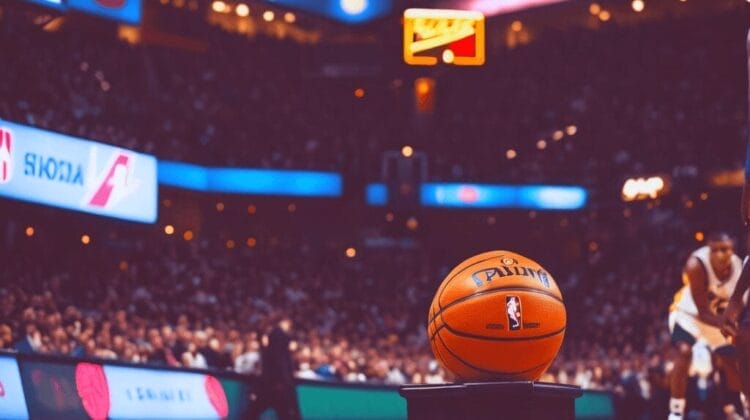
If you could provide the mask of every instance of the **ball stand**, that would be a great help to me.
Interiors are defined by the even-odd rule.
[[[399,392],[407,401],[408,420],[485,419],[553,419],[558,420],[575,418],[574,400],[582,395],[581,387],[574,386],[525,381],[515,381],[513,382],[488,382],[424,385],[407,385],[400,388]]]

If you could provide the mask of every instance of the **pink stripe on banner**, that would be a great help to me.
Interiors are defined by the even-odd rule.
[[[89,203],[90,205],[98,207],[106,207],[107,203],[108,203],[113,190],[116,186],[114,183],[114,178],[117,167],[121,164],[127,171],[128,167],[128,156],[122,154],[117,156],[113,164],[109,169],[107,174],[91,199]],[[124,186],[118,186],[122,188]]]
[[[6,149],[9,155],[10,152],[10,133],[7,131],[0,128],[0,150]],[[0,178],[0,182],[7,182],[9,175],[9,168],[10,162],[4,159],[1,163],[2,169],[2,175]]]

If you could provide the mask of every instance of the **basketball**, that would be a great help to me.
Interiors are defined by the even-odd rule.
[[[450,271],[437,290],[428,313],[428,333],[433,353],[442,366],[463,380],[537,380],[553,361],[562,343],[566,326],[566,312],[561,293],[552,276],[535,261],[513,252],[497,250],[476,255],[462,262]]]

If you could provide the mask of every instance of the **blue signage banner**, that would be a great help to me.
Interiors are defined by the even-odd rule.
[[[342,179],[341,174],[330,172],[280,170],[273,170],[238,168],[206,167],[178,162],[159,161],[159,183],[163,185],[199,191],[247,194],[294,196],[319,197],[340,197],[342,193]]]
[[[141,0],[66,0],[69,9],[96,15],[106,18],[133,24],[139,24],[141,20]]]
[[[64,3],[63,0],[25,0],[28,2],[36,4],[43,6],[52,8],[56,9],[60,11],[65,11],[66,8]]]
[[[157,165],[155,157],[119,148],[8,122],[0,121],[0,196],[105,216],[146,223],[154,223],[157,218]]]
[[[388,201],[388,189],[386,185],[382,183],[371,183],[366,186],[366,203],[370,205],[377,206],[383,206],[387,205]]]
[[[383,16],[390,12],[392,8],[392,0],[282,0],[272,0],[272,3],[281,6],[291,7],[322,15],[343,22],[353,24],[358,24],[370,21]]]
[[[426,183],[421,186],[420,197],[421,205],[431,207],[488,208],[513,208],[547,210],[575,210],[584,207],[587,201],[588,194],[586,189],[576,186],[555,186],[533,185],[522,186],[506,185],[471,184],[449,183]]]

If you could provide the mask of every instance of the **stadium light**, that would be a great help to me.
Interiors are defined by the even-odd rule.
[[[413,149],[411,146],[407,145],[405,145],[404,147],[403,145],[401,152],[403,156],[408,158],[412,156],[413,154]]]
[[[602,10],[599,14],[598,16],[599,18],[602,22],[606,22],[610,20],[611,16],[610,12],[606,10]]]
[[[274,20],[275,15],[273,11],[269,10],[268,10],[263,13],[263,18],[266,22],[270,22]]]
[[[523,25],[521,21],[520,20],[516,20],[512,22],[511,27],[512,31],[516,32],[520,32],[523,28]]]
[[[238,16],[242,17],[246,17],[249,15],[250,11],[249,6],[243,3],[239,3],[236,7],[235,11]]]
[[[622,197],[624,201],[630,201],[647,199],[649,198],[654,199],[667,193],[668,189],[668,183],[666,179],[660,176],[655,176],[646,178],[642,177],[638,178],[631,178],[625,181],[622,188]]]
[[[537,149],[542,150],[546,149],[547,145],[547,144],[546,140],[542,139],[541,139],[537,141],[536,145]]]
[[[443,51],[442,55],[442,59],[444,63],[448,64],[452,64],[455,60],[455,56],[454,52],[450,49],[447,49]]]
[[[164,228],[164,230],[165,234],[170,235],[172,235],[174,232],[174,227],[171,225],[166,225]]]
[[[84,234],[81,236],[81,240],[82,244],[86,245],[90,244],[91,240],[90,236],[86,234]]]
[[[563,131],[561,130],[557,130],[553,133],[552,137],[554,141],[558,141],[562,139],[564,135]]]
[[[565,131],[567,135],[572,136],[576,134],[577,132],[577,127],[574,125],[570,125],[568,126],[567,126]]]
[[[34,227],[30,226],[29,226],[25,229],[25,233],[27,237],[31,237],[34,235],[35,231]]]
[[[227,5],[224,1],[220,0],[217,0],[212,3],[212,10],[218,13],[222,13],[223,12],[227,9]]]
[[[368,0],[340,0],[340,5],[342,10],[346,13],[350,15],[356,15],[361,13],[367,8],[368,4]]]
[[[591,3],[589,7],[589,11],[591,15],[598,16],[602,9],[601,10],[601,6],[597,3]]]
[[[517,152],[513,149],[508,149],[506,152],[506,158],[510,160],[511,160],[517,157]]]
[[[348,258],[354,258],[356,255],[356,249],[352,247],[350,247],[346,249],[345,253]]]
[[[643,0],[632,0],[631,5],[632,9],[636,12],[640,12],[644,10],[645,6],[645,4]]]
[[[286,12],[284,15],[284,20],[288,23],[293,23],[296,21],[296,17],[294,13],[290,12]]]

